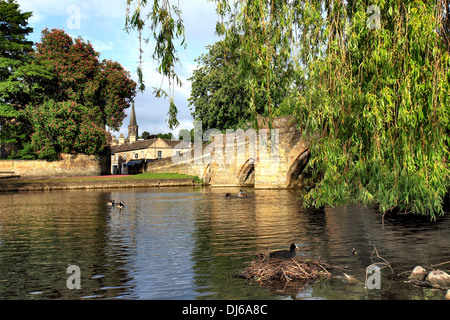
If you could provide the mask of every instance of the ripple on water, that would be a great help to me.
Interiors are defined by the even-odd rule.
[[[380,216],[372,209],[356,206],[310,210],[304,209],[295,193],[289,190],[247,190],[253,197],[246,199],[224,199],[225,192],[237,193],[235,188],[206,188],[202,189],[182,188],[155,189],[127,189],[39,192],[0,194],[1,211],[0,216],[0,297],[23,299],[274,299],[291,297],[317,299],[381,299],[386,297],[413,299],[427,297],[427,293],[420,290],[412,290],[384,275],[382,289],[375,295],[364,289],[364,270],[371,262],[371,254],[375,244],[379,254],[400,271],[422,264],[432,264],[450,260],[450,238],[447,234],[450,223],[447,215],[434,224],[422,219],[386,218],[382,227]],[[308,286],[302,291],[285,293],[251,285],[241,279],[233,278],[232,274],[254,258],[256,253],[288,248],[291,243],[301,244],[297,254],[319,256],[334,264],[347,266],[346,270],[361,281],[357,286],[337,281]],[[67,268],[71,264],[79,265],[81,271],[82,289],[76,292],[66,288]],[[123,200],[127,205],[121,211],[105,206],[108,199]],[[351,248],[357,248],[358,255],[352,255]]]

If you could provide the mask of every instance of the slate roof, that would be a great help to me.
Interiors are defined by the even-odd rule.
[[[152,145],[158,138],[154,139],[140,140],[130,143],[125,143],[120,145],[116,145],[111,147],[111,152],[114,153],[131,151],[136,150],[146,149]],[[171,148],[173,148],[179,144],[182,143],[181,148],[184,149],[190,149],[190,145],[187,143],[183,143],[183,141],[181,140],[177,140],[173,141],[169,139],[160,139],[163,141]]]

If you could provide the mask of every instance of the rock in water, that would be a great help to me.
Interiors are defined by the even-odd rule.
[[[445,272],[441,270],[432,270],[428,275],[425,280],[434,286],[440,287],[443,286],[445,287],[450,285],[450,275]]]
[[[427,275],[427,271],[422,267],[420,266],[416,266],[413,270],[411,274],[408,278],[408,279],[413,280],[418,280],[423,281]]]
[[[354,277],[345,273],[343,273],[344,277],[343,281],[350,284],[354,284],[358,283],[358,280]]]

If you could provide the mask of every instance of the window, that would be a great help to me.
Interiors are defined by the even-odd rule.
[[[141,158],[144,159],[144,151],[142,151],[141,154]]]
[[[138,152],[134,153],[134,158],[137,159],[138,159]]]
[[[158,159],[161,159],[162,157],[162,151],[158,151]]]
[[[124,153],[123,158],[125,161],[126,159],[126,153]]]

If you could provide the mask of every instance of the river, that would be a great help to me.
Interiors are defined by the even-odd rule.
[[[226,192],[237,193],[237,188],[190,188],[116,189],[6,193],[0,193],[0,299],[269,299],[444,299],[445,293],[404,283],[397,275],[420,265],[427,267],[450,260],[450,219],[447,215],[432,223],[426,218],[413,218],[406,216],[386,217],[383,224],[379,214],[373,209],[355,205],[336,208],[327,207],[322,210],[308,210],[303,207],[295,190],[246,190],[252,197],[225,199]],[[299,244],[298,254],[313,257],[320,257],[333,265],[345,267],[345,272],[359,280],[356,284],[348,283],[341,277],[311,283],[301,287],[267,287],[233,276],[252,260],[258,252],[288,248],[291,243]],[[365,289],[365,269],[374,262],[383,262],[373,254],[373,249],[392,266],[381,269],[381,289]],[[105,205],[108,199],[125,202],[125,207],[121,210]],[[69,282],[73,284],[74,276],[78,276],[79,288],[70,288]],[[68,266],[77,266],[79,273],[68,272]],[[356,249],[357,255],[352,254],[352,248]],[[443,269],[450,268],[448,263]]]

